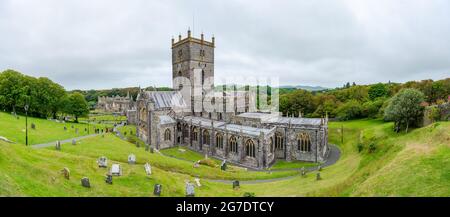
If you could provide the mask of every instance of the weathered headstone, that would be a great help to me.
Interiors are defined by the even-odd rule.
[[[81,183],[83,187],[90,188],[90,183],[89,178],[85,177],[81,179]]]
[[[195,181],[197,186],[200,187],[201,187],[200,180],[199,178],[195,178],[194,181]]]
[[[304,167],[302,167],[301,170],[301,175],[304,176],[306,175],[306,171]]]
[[[106,168],[107,166],[107,158],[103,156],[101,157],[97,160],[97,162],[99,167],[102,168]]]
[[[105,182],[108,184],[113,184],[113,176],[111,174],[107,174],[106,177]]]
[[[154,187],[154,195],[156,196],[160,196],[161,194],[162,189],[162,185],[160,184],[155,184]]]
[[[151,175],[152,173],[151,167],[149,163],[146,163],[144,166],[145,171],[147,175]]]
[[[234,180],[236,181],[233,181],[233,189],[239,189],[240,188],[240,184],[238,180]]]
[[[74,139],[72,139],[72,145],[76,145],[76,140]]]
[[[136,156],[134,154],[130,154],[128,157],[128,163],[131,164],[135,164],[136,162]]]
[[[33,123],[31,123],[31,128],[35,130],[36,129],[36,125]]]
[[[55,149],[57,150],[61,150],[61,144],[59,140],[56,142]]]
[[[221,170],[225,171],[227,169],[227,165],[226,160],[223,160],[220,167],[221,167]]]
[[[110,175],[120,176],[122,175],[122,171],[120,165],[118,164],[112,164],[110,173],[112,174]]]
[[[193,166],[194,168],[198,168],[200,165],[200,161],[196,161]]]
[[[195,195],[195,188],[193,184],[189,182],[186,182],[186,197],[194,197]]]
[[[62,169],[61,172],[63,175],[65,179],[69,180],[70,178],[70,170],[66,167]]]
[[[321,180],[320,172],[319,171],[316,175],[316,179],[317,181]]]

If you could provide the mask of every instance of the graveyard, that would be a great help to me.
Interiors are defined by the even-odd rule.
[[[141,196],[145,197],[200,196],[215,197],[226,196],[241,197],[245,195],[262,196],[448,196],[450,192],[450,169],[449,158],[450,124],[446,122],[438,122],[426,127],[414,130],[408,134],[392,132],[392,123],[386,123],[380,120],[363,120],[339,122],[329,122],[329,141],[340,149],[341,156],[335,164],[313,171],[307,170],[302,175],[300,168],[309,168],[315,165],[299,162],[282,162],[265,171],[251,171],[229,164],[225,170],[221,170],[221,160],[209,158],[208,163],[195,165],[197,161],[205,160],[202,155],[182,147],[152,152],[144,147],[129,142],[113,133],[102,133],[78,140],[74,145],[70,142],[62,144],[57,151],[54,144],[40,148],[33,148],[34,144],[46,143],[86,135],[84,131],[84,123],[72,124],[80,129],[77,135],[71,127],[72,123],[59,123],[52,120],[28,118],[30,147],[25,146],[23,129],[25,124],[23,115],[18,118],[6,113],[0,113],[0,135],[12,142],[0,140],[0,196]],[[369,144],[376,143],[376,151],[370,151],[366,148],[358,151],[358,144]],[[120,133],[132,131],[132,126],[118,127]],[[112,167],[120,169],[120,174],[115,174]],[[35,132],[30,126],[35,123]],[[341,128],[346,132],[342,136]],[[235,180],[240,184],[236,186]]]

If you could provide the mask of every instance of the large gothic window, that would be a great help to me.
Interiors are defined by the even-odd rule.
[[[164,140],[166,141],[170,141],[171,139],[171,133],[170,129],[166,129],[164,133]]]
[[[230,152],[236,153],[238,152],[238,148],[237,141],[235,136],[231,136],[229,140],[229,146]]]
[[[309,134],[305,133],[299,133],[297,137],[297,149],[302,152],[310,152],[311,150],[311,142]]]
[[[283,150],[284,149],[283,144],[283,137],[281,133],[277,132],[275,135],[275,149],[279,150]]]
[[[210,145],[210,135],[208,130],[204,130],[203,133],[203,138],[202,140],[203,144],[208,145]]]
[[[245,146],[246,156],[251,157],[255,157],[255,145],[253,141],[249,139],[248,139],[245,144]]]
[[[216,136],[216,148],[223,149],[223,137],[221,133],[217,133]]]

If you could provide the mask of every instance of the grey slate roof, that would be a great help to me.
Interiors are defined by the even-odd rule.
[[[182,96],[179,92],[175,91],[146,91],[145,93],[148,97],[148,98],[153,100],[155,104],[155,109],[163,108],[182,107],[186,107],[186,103],[184,101]]]
[[[303,118],[287,117],[283,117],[278,114],[254,112],[255,113],[244,113],[237,115],[240,117],[253,118],[260,119],[262,123],[284,124],[288,124],[290,120],[292,125],[320,125],[321,123],[321,119],[319,118]]]
[[[177,122],[174,119],[167,115],[162,115],[160,116],[159,117],[159,121],[160,119],[159,123],[162,124],[173,124]]]

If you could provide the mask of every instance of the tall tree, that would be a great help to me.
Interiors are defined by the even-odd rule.
[[[70,94],[67,101],[66,112],[67,113],[73,115],[75,118],[75,122],[78,122],[78,118],[87,115],[89,112],[89,107],[87,102],[84,97],[81,93],[76,92],[71,94]]]
[[[394,121],[395,125],[395,129],[397,132],[403,128],[408,132],[409,127],[417,125],[419,120],[423,117],[423,113],[424,107],[421,105],[425,98],[424,94],[420,91],[412,88],[407,88],[409,89],[404,89],[391,98],[389,103],[385,110],[384,116],[386,120]]]

